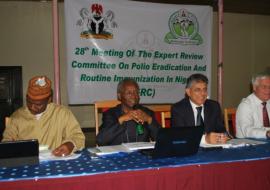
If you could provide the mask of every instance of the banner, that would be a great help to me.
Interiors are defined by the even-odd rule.
[[[176,5],[168,4],[147,3],[121,0],[107,1],[76,0],[65,0],[65,20],[66,26],[68,93],[70,104],[89,104],[99,100],[116,99],[117,95],[117,86],[118,82],[127,77],[135,79],[138,83],[140,87],[141,103],[175,103],[184,97],[185,84],[188,76],[194,73],[201,73],[206,75],[209,79],[209,84],[211,84],[211,47],[212,25],[212,8],[208,6]]]

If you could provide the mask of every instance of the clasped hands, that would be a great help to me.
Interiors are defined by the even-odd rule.
[[[222,144],[227,143],[225,142],[230,139],[229,138],[226,134],[227,133],[218,133],[212,132],[205,135],[205,141],[210,144]]]
[[[141,110],[139,109],[135,109],[137,110],[131,110],[123,115],[118,119],[120,124],[121,124],[126,121],[134,120],[135,122],[143,124],[144,122],[148,122],[146,123],[151,124],[152,122],[152,117],[151,117],[147,114]]]

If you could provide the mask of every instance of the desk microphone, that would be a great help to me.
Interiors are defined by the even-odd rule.
[[[141,123],[137,123],[136,127],[136,131],[138,135],[140,135],[144,134],[144,128],[142,124]],[[133,108],[134,110],[138,109],[139,105],[137,104],[133,106]]]

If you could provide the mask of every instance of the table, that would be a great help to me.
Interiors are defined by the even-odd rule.
[[[138,189],[168,189],[172,190],[181,189],[205,189],[210,190],[219,189],[251,189],[270,190],[270,143],[262,145],[252,146],[239,148],[210,151],[205,151],[199,150],[198,154],[191,156],[180,158],[175,157],[155,160],[142,155],[138,152],[134,152],[129,154],[125,153],[98,158],[91,158],[90,154],[85,150],[79,158],[74,160],[44,162],[34,166],[25,166],[13,168],[0,168],[0,190],[9,189],[7,190],[17,189],[21,190],[42,189],[46,190],[53,189],[78,189],[82,190],[93,189],[111,190]]]

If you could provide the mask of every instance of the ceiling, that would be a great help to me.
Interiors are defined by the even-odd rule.
[[[224,12],[241,13],[253,14],[270,15],[270,0],[223,0],[224,4]],[[215,12],[216,10],[217,12],[217,4],[218,0],[137,0],[135,1],[152,2],[160,3],[179,4],[205,5],[209,5],[213,6]],[[44,1],[52,1],[50,0],[15,0],[18,1],[33,1],[37,2]],[[0,0],[1,1],[13,1],[11,0]],[[59,2],[63,2],[65,0],[58,0]]]

